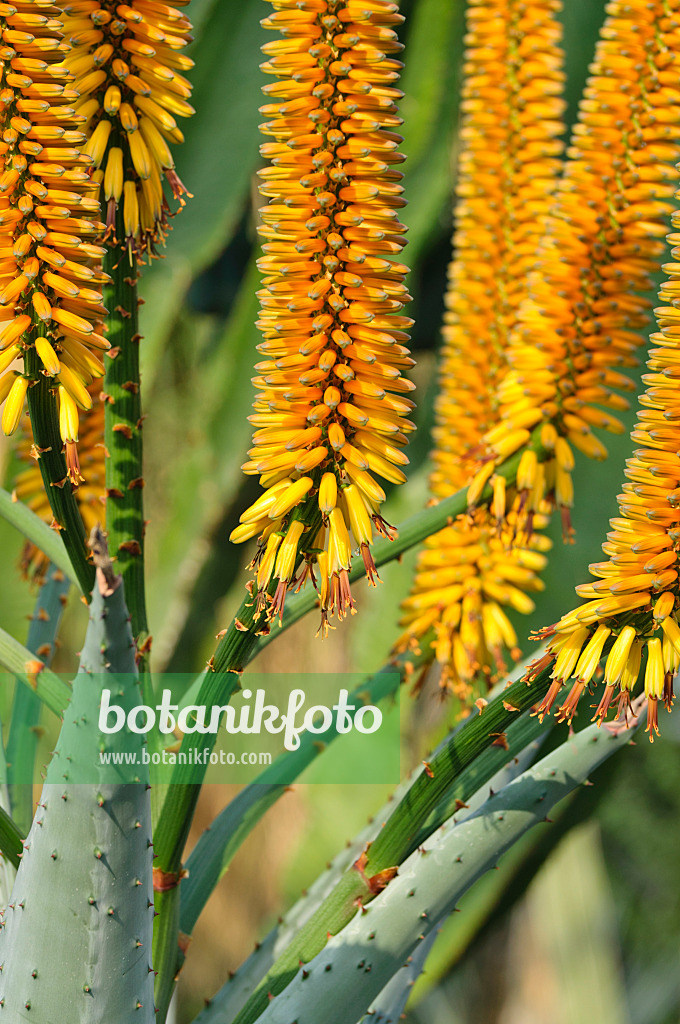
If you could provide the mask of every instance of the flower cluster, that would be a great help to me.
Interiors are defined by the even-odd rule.
[[[101,298],[103,249],[93,242],[105,226],[99,221],[98,185],[90,175],[91,159],[81,148],[86,136],[79,130],[84,118],[73,109],[79,95],[71,88],[72,76],[62,63],[67,47],[62,40],[60,10],[48,3],[3,4],[0,13],[1,110],[0,175],[0,395],[3,433],[12,434],[19,423],[27,391],[39,372],[49,378],[58,397],[61,436],[65,443],[68,475],[75,486],[80,478],[77,451],[79,409],[90,409],[92,401],[86,385],[103,374],[102,355],[110,346],[102,334],[102,318],[106,313]],[[36,354],[26,373],[16,367],[30,351]]]
[[[76,500],[88,536],[95,525],[104,525],[105,513],[105,448],[103,443],[104,431],[104,407],[101,397],[101,378],[96,378],[88,389],[92,399],[92,408],[82,416],[78,448],[80,468],[82,481],[76,492]],[[53,516],[36,459],[29,416],[25,415],[22,424],[22,437],[18,447],[18,455],[23,463],[29,463],[17,474],[13,492],[15,498],[24,501],[33,512],[49,524]],[[28,541],[22,550],[21,568],[27,575],[42,578],[50,562],[45,555]]]
[[[651,740],[658,731],[658,701],[662,700],[669,711],[673,701],[673,677],[680,664],[678,553],[680,549],[680,433],[679,390],[676,382],[680,377],[680,263],[671,263],[663,267],[670,279],[660,287],[660,300],[669,304],[656,309],[659,331],[650,338],[658,346],[650,350],[637,423],[631,437],[640,447],[627,462],[626,481],[618,498],[620,515],[610,521],[611,530],[602,549],[609,559],[589,566],[596,582],[577,586],[578,595],[588,600],[542,634],[550,636],[548,659],[554,660],[551,689],[535,711],[544,716],[551,708],[564,683],[570,678],[576,680],[557,712],[559,719],[571,721],[583,692],[590,684],[605,653],[607,657],[604,670],[605,690],[594,717],[599,721],[606,717],[611,704],[616,698],[619,714],[626,711],[644,662],[644,688],[648,703],[648,729]],[[680,243],[680,234],[669,234],[670,244]],[[680,227],[680,213],[673,214],[673,227]],[[680,248],[672,249],[673,259],[680,257]]]
[[[80,98],[76,108],[83,116],[88,139],[84,152],[90,153],[103,188],[103,199],[107,205],[107,228],[115,230],[116,211],[122,199],[124,244],[141,252],[165,237],[167,210],[162,181],[165,176],[175,198],[180,200],[186,190],[176,173],[169,144],[184,141],[176,119],[194,113],[188,101],[192,88],[182,73],[193,66],[192,60],[180,52],[190,40],[191,22],[179,10],[157,0],[130,0],[130,4],[107,0],[70,0],[64,7],[66,38],[72,47],[63,64],[73,73]],[[177,0],[181,7],[188,0]]]
[[[567,536],[570,530],[572,446],[597,459],[608,454],[592,428],[621,433],[623,428],[615,413],[629,405],[619,391],[634,387],[621,370],[633,365],[650,302],[644,297],[664,250],[665,222],[678,173],[673,166],[679,157],[680,0],[617,0],[609,4],[568,153],[568,158],[529,284],[529,297],[521,308],[508,355],[510,370],[496,390],[501,425],[485,438],[499,462],[528,442],[531,429],[544,421],[554,425],[561,442],[550,454],[541,485],[562,509]]]
[[[386,495],[376,476],[393,483],[402,483],[407,459],[402,449],[414,424],[410,421],[412,383],[403,375],[413,365],[406,346],[411,320],[401,313],[409,297],[403,281],[407,268],[395,260],[405,243],[398,211],[403,207],[397,111],[400,44],[393,28],[402,22],[395,3],[379,0],[273,0],[274,12],[263,24],[282,33],[282,38],[266,44],[263,70],[277,80],[263,90],[272,101],[261,109],[267,120],[261,130],[272,139],[261,147],[270,164],[262,173],[261,193],[270,200],[261,212],[263,244],[260,326],[263,361],[256,365],[253,446],[244,472],[259,476],[265,493],[244,513],[232,541],[261,536],[256,563],[260,610],[265,610],[270,581],[277,581],[274,598],[267,608],[269,616],[281,615],[287,590],[318,573],[323,623],[333,611],[341,618],[354,607],[348,577],[354,550],[359,547],[370,579],[376,576],[370,549],[375,530],[388,530],[378,511]]]
[[[433,649],[440,668],[440,683],[466,700],[476,674],[503,668],[503,651],[517,647],[517,638],[503,606],[529,613],[535,605],[526,592],[543,589],[537,573],[543,568],[549,541],[534,530],[546,524],[542,490],[536,485],[540,470],[535,452],[526,451],[515,492],[506,494],[504,478],[495,477],[493,509],[473,508],[477,497],[494,470],[493,460],[487,461],[478,474],[481,437],[499,420],[492,393],[507,372],[507,351],[560,168],[563,71],[556,0],[477,0],[468,5],[460,154],[455,215],[454,258],[450,265],[435,429],[431,489],[436,499],[446,498],[475,479],[467,494],[472,512],[428,539],[419,558],[413,592],[403,604],[405,632],[399,642],[400,648],[434,631]],[[529,511],[531,524],[519,530],[519,518]]]

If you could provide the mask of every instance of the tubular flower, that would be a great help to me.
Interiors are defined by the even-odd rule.
[[[0,6],[1,57],[3,77],[0,99],[2,134],[0,148],[0,402],[4,402],[1,425],[5,434],[12,434],[20,420],[26,393],[37,371],[21,372],[15,360],[33,350],[38,371],[52,380],[59,402],[69,477],[75,486],[80,478],[76,451],[78,410],[91,408],[91,399],[86,386],[103,372],[102,353],[110,346],[101,333],[101,319],[105,314],[100,289],[106,279],[100,264],[105,251],[90,241],[105,227],[99,221],[97,186],[90,174],[91,158],[79,150],[86,136],[77,129],[84,119],[73,110],[78,95],[71,87],[72,76],[60,63],[68,47],[61,41],[59,8],[34,0],[19,6]]]
[[[245,513],[231,539],[237,542],[260,534],[258,582],[260,610],[265,608],[270,579],[279,581],[267,615],[281,615],[287,588],[320,578],[323,629],[332,611],[341,618],[354,607],[348,580],[353,551],[359,548],[371,582],[377,577],[370,549],[374,532],[389,532],[378,511],[386,495],[377,478],[400,484],[407,459],[402,450],[413,425],[410,419],[412,383],[403,375],[413,364],[405,344],[412,321],[400,313],[409,297],[403,282],[407,267],[395,261],[405,242],[398,212],[403,206],[397,113],[399,62],[391,56],[402,49],[393,28],[403,20],[389,0],[274,0],[275,12],[262,23],[284,37],[266,44],[263,70],[277,80],[263,89],[272,101],[261,109],[267,119],[261,130],[273,139],[261,148],[270,165],[261,172],[261,191],[270,201],[261,211],[263,244],[260,326],[263,361],[256,365],[253,445],[244,472],[259,476],[265,492]],[[271,535],[283,537],[273,560]]]
[[[177,175],[169,144],[184,141],[175,118],[190,116],[194,111],[188,101],[192,88],[182,73],[193,67],[193,60],[180,52],[190,40],[191,22],[178,9],[156,0],[130,0],[130,4],[101,0],[73,0],[64,6],[65,34],[72,47],[63,65],[72,71],[80,98],[77,109],[83,116],[88,139],[84,151],[90,154],[101,178],[109,231],[115,231],[116,208],[122,203],[125,244],[136,251],[149,250],[166,236],[168,205],[163,192],[163,177],[181,204],[186,190]],[[188,0],[176,0],[182,7]]]
[[[660,287],[660,300],[669,304],[655,310],[660,330],[650,338],[658,347],[650,349],[637,423],[631,435],[638,448],[626,464],[626,481],[618,498],[620,515],[610,521],[611,529],[602,550],[609,559],[589,566],[595,581],[575,588],[585,602],[543,633],[550,636],[549,651],[555,659],[552,689],[535,711],[542,716],[549,711],[561,687],[570,677],[576,680],[565,702],[558,708],[558,716],[571,721],[580,696],[604,652],[607,656],[604,670],[605,690],[594,717],[601,722],[614,700],[618,715],[627,710],[646,655],[644,687],[648,702],[648,728],[651,740],[658,731],[658,703],[661,699],[670,711],[673,700],[672,678],[680,665],[680,649],[678,555],[680,548],[680,270],[680,262],[663,266],[670,279]],[[584,671],[584,654],[605,631],[613,637],[608,652],[601,645],[588,662],[588,672]],[[667,236],[672,245],[680,244],[680,232]],[[673,214],[673,227],[680,227],[680,213]],[[672,250],[673,259],[680,259],[680,246]],[[567,660],[564,653],[569,648],[575,653]]]
[[[494,460],[480,463],[481,436],[499,421],[492,393],[506,372],[510,333],[526,291],[526,283],[560,169],[563,101],[560,96],[564,78],[556,0],[478,0],[467,7],[468,30],[462,103],[463,117],[455,215],[454,258],[450,265],[434,436],[432,495],[442,500],[468,484],[471,513],[427,540],[419,559],[412,594],[404,603],[402,647],[434,631],[433,651],[440,668],[440,683],[465,700],[478,673],[502,669],[505,648],[516,654],[517,638],[503,606],[527,613],[535,607],[526,592],[543,589],[537,573],[544,567],[549,541],[533,531],[546,524],[541,467],[533,450],[524,453],[516,488],[506,494],[504,478],[493,478]],[[489,479],[495,492],[491,510],[473,507]],[[540,413],[522,423],[524,441],[541,417]],[[531,516],[530,528],[519,531],[520,519],[528,511]]]
[[[678,172],[672,165],[680,155],[678,142],[680,51],[680,0],[615,0],[609,5],[572,138],[565,169],[538,253],[537,269],[530,276],[528,297],[521,307],[508,354],[510,370],[496,390],[502,424],[485,438],[490,451],[500,462],[526,442],[530,428],[543,421],[555,426],[561,444],[554,447],[545,472],[545,490],[562,509],[565,537],[572,535],[568,511],[573,499],[570,473],[573,462],[571,445],[593,458],[606,458],[606,449],[593,432],[594,427],[620,434],[624,430],[615,413],[629,405],[617,391],[634,389],[621,369],[632,366],[650,302],[641,294],[652,287],[651,278],[664,251],[665,221]]]
[[[104,408],[101,398],[101,382],[98,378],[88,389],[92,399],[92,408],[83,416],[80,434],[79,451],[82,482],[76,493],[76,500],[88,535],[95,524],[103,525],[105,517],[105,451],[102,441],[104,434]],[[22,438],[18,447],[18,453],[21,460],[28,464],[16,477],[13,496],[25,502],[31,510],[48,523],[52,521],[52,513],[38,466],[33,460],[35,456],[29,417],[25,415],[22,420]],[[50,562],[39,549],[27,542],[22,552],[21,567],[27,575],[42,577]]]

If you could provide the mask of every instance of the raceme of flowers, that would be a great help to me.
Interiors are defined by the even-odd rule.
[[[98,186],[90,174],[91,158],[81,150],[83,117],[74,111],[78,96],[72,87],[72,76],[61,63],[68,48],[63,42],[58,7],[33,0],[18,5],[1,4],[0,15],[2,86],[0,90],[2,137],[0,144],[0,394],[3,433],[12,435],[20,420],[27,391],[36,380],[37,372],[21,370],[21,360],[31,348],[36,352],[38,372],[49,379],[58,402],[60,425],[70,481],[76,486],[80,479],[77,451],[79,409],[88,410],[93,404],[86,385],[103,374],[102,356],[109,346],[102,333],[102,318],[106,313],[101,298],[103,249],[93,242],[105,227],[99,220]]]
[[[260,535],[257,565],[258,608],[273,617],[282,613],[287,590],[310,579],[319,587],[324,630],[331,612],[341,618],[354,607],[348,573],[357,546],[372,582],[377,575],[370,549],[375,532],[389,532],[379,511],[386,494],[377,478],[400,484],[407,459],[402,450],[414,425],[410,420],[412,384],[404,375],[413,364],[406,345],[411,320],[401,313],[408,296],[403,279],[408,268],[395,260],[405,243],[399,212],[403,206],[397,111],[400,44],[393,29],[403,21],[396,4],[383,0],[273,0],[274,12],[262,23],[283,37],[265,45],[264,71],[276,80],[264,90],[270,101],[264,108],[263,133],[272,139],[261,147],[270,165],[261,172],[261,191],[270,201],[261,211],[263,245],[260,325],[262,362],[256,365],[253,445],[244,472],[259,476],[264,494],[244,514],[231,539],[238,542]],[[276,584],[272,601],[266,596],[271,580]]]
[[[88,536],[95,525],[104,525],[105,513],[105,448],[103,443],[104,431],[104,407],[101,397],[101,378],[96,378],[88,388],[93,402],[91,410],[82,416],[78,448],[82,481],[76,492],[76,500]],[[32,511],[46,522],[51,523],[53,517],[48,498],[45,491],[32,442],[32,435],[29,417],[25,415],[22,419],[22,437],[18,447],[18,454],[21,461],[28,464],[17,474],[13,492],[14,497],[25,502]],[[26,542],[21,556],[21,567],[26,574],[41,578],[49,566],[49,559],[30,542]]]
[[[468,5],[465,61],[453,261],[450,265],[435,427],[431,490],[436,498],[445,498],[470,483],[478,464],[482,434],[499,422],[493,394],[507,370],[507,349],[522,300],[560,168],[564,78],[557,2],[553,0],[478,0]],[[433,651],[440,668],[440,684],[466,700],[476,675],[502,669],[504,649],[517,654],[517,637],[504,608],[530,613],[534,605],[527,592],[543,589],[537,573],[544,567],[549,541],[534,531],[547,523],[540,466],[534,452],[526,452],[518,481],[519,491],[506,494],[504,478],[495,477],[493,509],[479,507],[427,540],[419,558],[413,592],[404,603],[402,647],[434,631]],[[491,460],[467,495],[471,506],[495,467]],[[531,519],[529,527],[519,525],[520,515]]]
[[[508,355],[511,370],[496,389],[501,424],[485,437],[491,451],[501,461],[528,442],[531,429],[544,422],[553,424],[561,441],[545,471],[545,488],[562,508],[565,534],[570,534],[572,446],[596,459],[608,454],[592,428],[623,432],[615,413],[629,404],[617,391],[633,389],[622,369],[635,365],[634,354],[647,321],[648,300],[640,294],[651,288],[651,276],[664,252],[665,222],[678,173],[673,165],[680,156],[677,127],[680,122],[680,0],[617,0],[609,5],[573,133],[567,161],[529,285],[529,297],[521,310]]]
[[[659,331],[650,337],[654,348],[650,349],[637,423],[631,437],[639,447],[626,463],[626,481],[618,498],[620,515],[610,521],[611,530],[602,549],[608,560],[589,566],[596,581],[576,587],[578,595],[587,600],[542,634],[551,636],[547,661],[554,660],[551,689],[536,710],[541,716],[549,712],[565,682],[574,680],[567,697],[557,710],[558,719],[570,721],[603,656],[607,654],[604,672],[605,690],[594,717],[601,721],[615,702],[618,715],[627,711],[634,688],[644,667],[644,689],[648,703],[648,729],[651,740],[658,731],[658,705],[661,700],[670,711],[673,700],[673,676],[680,665],[678,554],[680,547],[680,410],[678,382],[680,378],[680,262],[663,266],[670,279],[659,288],[660,300],[668,304],[656,309]],[[674,247],[680,242],[680,234],[672,233],[667,238]],[[673,227],[680,227],[680,213],[673,214]],[[673,259],[680,258],[680,248],[673,248]]]
[[[186,190],[177,175],[169,144],[184,141],[176,120],[194,113],[189,101],[191,86],[182,73],[193,67],[193,60],[180,52],[190,40],[191,21],[177,9],[157,0],[130,0],[130,4],[107,0],[71,0],[65,6],[65,34],[72,47],[63,64],[75,75],[75,87],[81,96],[76,109],[83,115],[88,141],[84,151],[91,155],[101,181],[108,229],[114,230],[117,206],[122,202],[125,245],[139,251],[150,248],[165,237],[168,205],[163,192],[163,176],[167,181],[175,198],[180,200]],[[181,7],[188,0],[176,0]]]

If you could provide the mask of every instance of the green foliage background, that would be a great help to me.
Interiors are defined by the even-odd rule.
[[[250,377],[258,336],[254,325],[257,309],[256,170],[259,164],[260,45],[265,41],[263,0],[192,0],[195,117],[186,125],[186,142],[178,153],[178,172],[194,196],[174,222],[166,254],[144,272],[141,312],[149,555],[149,608],[156,669],[187,672],[200,666],[210,654],[215,636],[241,599],[246,551],[228,544],[228,535],[256,490],[239,472],[249,440]],[[430,1024],[514,1019],[510,1011],[527,968],[508,978],[507,942],[534,932],[526,954],[534,955],[554,913],[573,914],[572,945],[554,949],[553,970],[572,993],[555,1021],[633,1021],[637,1024],[672,1024],[680,1013],[680,893],[674,859],[680,843],[680,799],[676,782],[680,763],[680,723],[668,720],[653,751],[642,745],[607,766],[588,800],[580,798],[567,814],[590,823],[557,859],[549,859],[533,889],[532,878],[563,830],[542,844],[534,838],[475,889],[435,950],[412,1020]],[[450,243],[463,25],[463,0],[402,0],[406,65],[402,81],[409,238],[406,260],[411,266],[419,432],[411,447],[410,484],[391,493],[386,516],[394,523],[422,507],[426,499],[427,463],[438,336]],[[397,630],[398,604],[409,584],[414,556],[384,570],[384,584],[372,593],[359,587],[360,614],[325,643],[313,640],[314,627],[307,621],[282,638],[274,656],[292,671],[368,671],[380,665]],[[572,601],[574,584],[583,580],[587,563],[596,559],[615,500],[628,447],[627,437],[611,439],[609,460],[604,466],[580,460],[576,474],[575,545],[563,547],[555,529],[555,546],[536,615],[516,622],[520,636],[558,617]],[[311,787],[303,792],[305,824],[277,881],[280,896],[289,897],[311,880],[337,846],[357,830],[383,794],[368,786],[359,788]],[[604,11],[604,0],[565,0],[564,24],[568,71],[568,117],[573,120]],[[34,597],[15,569],[21,540],[0,521],[0,546],[3,552],[0,620],[6,629],[23,639]],[[448,708],[420,703],[412,707],[405,729],[409,753],[416,760],[425,740],[442,730]],[[84,609],[72,598],[64,626],[64,649],[78,650]],[[591,1004],[593,978],[611,978],[611,997],[598,1016]],[[528,932],[502,912],[524,898],[522,914],[529,915]],[[481,979],[505,995],[500,1001],[477,1002]],[[183,994],[187,1011],[210,993],[192,991],[191,975]],[[472,935],[476,937],[473,957],[458,962]],[[70,672],[75,664],[63,653],[55,668]],[[573,906],[583,890],[586,910],[580,919]],[[274,905],[264,908],[260,930],[277,911]],[[256,669],[273,664],[265,653]],[[593,950],[586,970],[582,951]],[[16,468],[7,456],[8,479]],[[221,975],[236,964],[223,961]]]

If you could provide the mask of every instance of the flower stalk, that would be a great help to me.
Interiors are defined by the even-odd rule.
[[[144,560],[144,495],[142,413],[139,361],[140,335],[138,330],[137,259],[119,246],[110,245],[104,262],[111,281],[106,288],[106,297],[110,312],[107,324],[107,338],[111,346],[105,357],[104,400],[104,439],[106,451],[106,524],[109,549],[124,580],[126,599],[131,616],[132,628],[139,652],[143,651],[148,637],[145,591]],[[120,228],[124,214],[119,210],[116,215]]]

